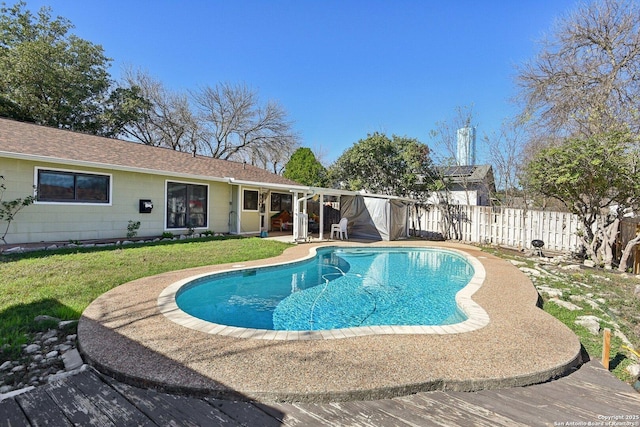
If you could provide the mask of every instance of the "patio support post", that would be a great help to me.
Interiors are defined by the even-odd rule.
[[[240,185],[237,186],[238,192],[238,206],[236,210],[236,232],[239,236],[241,234],[242,226],[241,221],[243,204],[242,193],[242,189]]]
[[[298,194],[297,192],[293,192],[293,207],[294,205],[293,214],[293,237],[294,241],[297,241],[299,237],[298,222],[298,215],[300,211],[299,207],[298,198]]]
[[[319,199],[319,240],[322,241],[323,239],[324,217],[324,194],[320,192]]]

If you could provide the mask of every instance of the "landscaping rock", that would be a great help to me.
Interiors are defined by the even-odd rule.
[[[522,266],[526,265],[526,262],[522,261],[514,260],[512,259],[508,261],[515,266]]]
[[[634,297],[639,298],[640,298],[640,285],[636,285],[634,291]]]
[[[76,369],[82,366],[83,362],[77,349],[73,349],[62,354],[62,358],[66,371],[71,371]]]
[[[557,298],[552,298],[548,301],[555,303],[557,305],[572,311],[582,310],[582,308],[568,301],[561,300]]]
[[[58,322],[60,321],[60,319],[47,315],[39,315],[34,318],[34,321],[38,323],[47,321]]]
[[[57,330],[53,329],[50,329],[42,335],[40,339],[45,341],[50,339],[57,336]]]
[[[589,298],[584,297],[579,295],[570,295],[569,298],[573,301],[584,302],[591,306],[591,308],[596,309],[600,309],[600,307],[598,303]]]
[[[542,275],[541,274],[540,270],[530,268],[526,267],[519,267],[520,270],[526,274],[536,276]]]
[[[585,327],[588,331],[594,335],[598,335],[600,330],[600,320],[597,316],[589,315],[587,316],[578,316],[575,321],[575,324]]]
[[[22,346],[22,355],[14,360],[4,361],[0,366],[0,401],[7,397],[30,387],[46,384],[50,377],[59,378],[73,374],[87,366],[83,364],[81,357],[76,348],[77,334],[71,333],[68,326],[77,321],[65,324],[58,319],[45,315],[37,317],[41,321],[57,321],[66,327],[51,329],[45,332],[39,332],[33,335],[31,342]]]
[[[561,290],[545,286],[538,286],[536,287],[538,291],[547,295],[551,298],[560,298],[564,295],[563,294]]]
[[[79,322],[76,320],[69,320],[65,321],[60,321],[58,324],[58,328],[60,329],[64,329],[71,325],[77,324]],[[75,337],[74,338],[75,340]]]
[[[595,262],[592,260],[584,260],[583,265],[587,267],[595,267]]]
[[[61,371],[51,375],[47,378],[47,382],[52,382],[59,381],[68,377],[84,371],[88,368],[88,365],[84,364],[82,364],[79,368],[69,371]]]
[[[41,348],[41,346],[37,344],[29,344],[26,348],[25,346],[24,352],[28,354],[32,354],[38,352]]]
[[[637,378],[640,376],[640,364],[633,364],[626,367],[627,372],[632,376],[632,377]]]
[[[24,250],[23,248],[18,246],[18,247],[9,248],[4,250],[3,253],[6,254],[18,253],[22,253]]]
[[[581,266],[577,264],[570,264],[559,267],[563,270],[574,271],[580,270],[581,268]]]

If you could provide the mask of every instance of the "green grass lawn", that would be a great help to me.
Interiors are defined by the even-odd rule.
[[[46,329],[51,325],[33,322],[37,315],[48,315],[65,320],[78,319],[85,308],[98,296],[119,285],[135,279],[164,272],[200,266],[235,262],[272,257],[280,254],[290,245],[280,242],[256,238],[209,238],[196,240],[161,242],[149,244],[99,248],[69,249],[0,256],[0,347],[7,356],[17,356],[20,352],[20,345],[27,342],[31,333]]]

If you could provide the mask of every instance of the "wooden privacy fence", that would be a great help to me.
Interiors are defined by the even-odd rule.
[[[577,217],[571,213],[533,210],[526,210],[514,208],[457,205],[451,206],[453,220],[449,233],[449,237],[473,243],[497,244],[517,248],[532,249],[531,241],[536,240],[543,240],[545,249],[562,252],[576,251],[580,245],[579,238],[576,233],[581,227]],[[438,234],[443,236],[447,234],[444,229],[446,222],[443,217],[443,210],[436,205],[432,205],[420,211],[421,227],[423,234],[430,235]],[[414,210],[411,224],[417,224]]]

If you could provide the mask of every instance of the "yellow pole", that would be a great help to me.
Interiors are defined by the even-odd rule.
[[[609,362],[610,344],[610,340],[611,332],[609,328],[605,328],[603,334],[603,344],[602,361],[602,365],[603,365],[605,369],[609,370]]]

